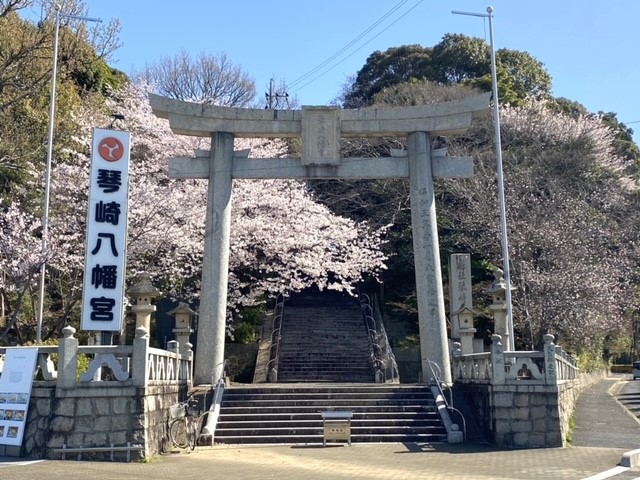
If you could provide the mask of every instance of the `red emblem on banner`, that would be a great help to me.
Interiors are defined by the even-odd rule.
[[[98,151],[101,157],[105,160],[110,162],[114,162],[120,160],[124,153],[124,148],[122,143],[117,138],[113,137],[106,137],[100,141],[98,147]]]

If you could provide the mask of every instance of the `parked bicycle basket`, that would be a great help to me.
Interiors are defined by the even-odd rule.
[[[169,414],[172,419],[183,418],[185,415],[185,410],[184,405],[183,405],[179,403],[177,404],[171,405],[169,408]]]

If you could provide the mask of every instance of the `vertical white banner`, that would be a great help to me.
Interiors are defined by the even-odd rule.
[[[0,444],[21,446],[26,425],[28,409],[38,352],[38,348],[30,348],[20,347],[18,348],[7,348],[0,378]]]
[[[120,331],[122,325],[125,271],[128,207],[128,171],[130,152],[130,133],[121,131],[94,129],[93,134],[85,261],[82,318],[81,330],[104,331]]]

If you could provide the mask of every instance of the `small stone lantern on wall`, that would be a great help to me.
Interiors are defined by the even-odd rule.
[[[185,303],[181,301],[176,308],[166,313],[175,317],[175,327],[173,330],[176,336],[176,340],[178,343],[179,352],[184,352],[187,344],[189,343],[190,336],[194,331],[191,327],[192,316],[196,313]]]
[[[160,295],[160,291],[151,284],[150,275],[147,273],[141,273],[137,284],[136,284],[127,291],[127,294],[135,300],[135,305],[131,306],[131,310],[136,316],[136,329],[142,326],[150,332],[150,324],[151,314],[156,311],[156,307],[150,303]]]
[[[474,325],[474,317],[479,313],[475,310],[463,305],[460,309],[453,313],[460,338],[461,349],[463,354],[469,354],[474,353],[473,348],[473,337],[476,332]]]
[[[506,287],[506,283],[504,279],[503,271],[499,268],[494,271],[494,280],[488,292],[492,297],[492,304],[489,308],[493,311],[494,325],[495,333],[501,336],[504,345],[510,345],[510,336],[507,321]],[[515,290],[512,286],[510,290]]]

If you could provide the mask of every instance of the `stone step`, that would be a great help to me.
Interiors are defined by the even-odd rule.
[[[360,412],[356,410],[353,414],[352,421],[363,426],[378,426],[386,424],[395,425],[440,425],[440,417],[436,410],[430,411],[401,412],[396,410],[384,412],[377,412],[367,411]],[[279,424],[287,424],[294,422],[309,425],[315,425],[321,421],[321,412],[307,412],[293,413],[288,411],[281,413],[272,413],[267,417],[261,413],[244,412],[235,414],[227,413],[220,416],[219,423],[233,428],[233,425],[241,425],[248,424],[257,426]]]
[[[324,437],[321,433],[316,435],[258,435],[260,434],[248,435],[242,434],[235,436],[231,435],[215,437],[216,442],[227,444],[253,444],[253,445],[278,443],[279,444],[323,444]],[[369,434],[359,434],[350,436],[352,443],[425,443],[429,444],[442,443],[447,443],[447,433],[442,431],[416,434],[387,434],[383,433]]]
[[[322,412],[343,410],[352,412],[351,425],[351,442],[445,442],[447,436],[430,391],[426,386],[395,386],[368,384],[310,384],[297,383],[290,385],[284,384],[236,387],[227,388],[223,396],[215,438],[215,442],[231,444],[286,443],[299,444],[324,442]]]
[[[285,401],[300,402],[308,400],[312,401],[323,400],[360,400],[364,402],[374,401],[378,402],[383,401],[409,401],[413,400],[417,403],[428,403],[433,402],[432,395],[422,391],[391,392],[381,391],[346,391],[342,392],[336,391],[323,391],[319,388],[311,391],[293,389],[287,392],[272,392],[263,390],[255,392],[251,390],[239,392],[233,390],[227,389],[224,396],[224,401],[235,401],[239,400],[248,401],[266,400],[275,401]]]

